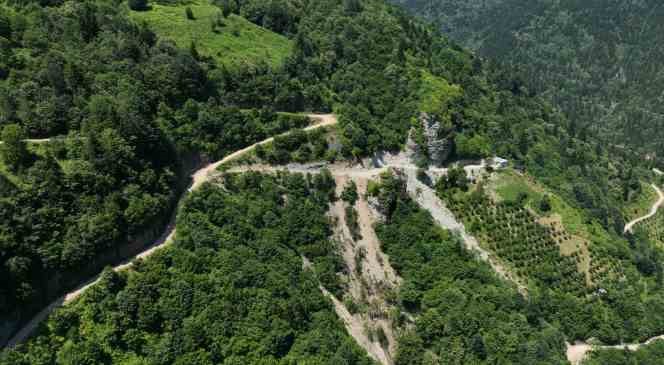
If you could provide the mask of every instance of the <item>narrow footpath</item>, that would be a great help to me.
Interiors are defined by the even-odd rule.
[[[27,143],[38,144],[46,143],[51,141],[51,138],[46,138],[42,139],[24,139],[23,141]],[[2,141],[0,141],[0,145],[5,143]]]

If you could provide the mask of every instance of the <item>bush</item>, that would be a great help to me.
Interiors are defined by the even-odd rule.
[[[551,209],[551,204],[550,200],[548,196],[544,196],[541,200],[539,206],[540,210],[543,212],[549,212]]]
[[[351,205],[354,205],[356,202],[359,196],[358,195],[357,187],[354,181],[349,181],[345,186],[343,191],[340,198]]]
[[[10,38],[12,30],[11,27],[11,21],[10,23],[9,17],[2,13],[2,9],[0,9],[0,37],[9,38]]]
[[[516,203],[518,206],[522,206],[525,205],[525,204],[528,199],[528,194],[525,192],[519,192],[517,195],[516,199]]]
[[[149,9],[149,4],[148,0],[128,0],[128,4],[130,9],[136,11],[144,11]]]
[[[360,228],[358,220],[358,214],[356,210],[351,206],[347,206],[345,209],[345,217],[347,226],[354,240],[357,241],[362,239],[362,236],[360,232]]]

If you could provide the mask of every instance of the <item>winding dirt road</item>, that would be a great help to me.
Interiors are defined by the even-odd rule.
[[[196,189],[202,184],[208,180],[210,174],[216,170],[221,165],[238,158],[255,149],[259,145],[264,145],[273,142],[275,137],[271,137],[269,138],[240,150],[234,152],[228,155],[221,160],[211,164],[197,171],[192,175],[193,181],[189,191],[192,191]],[[332,114],[309,114],[306,116],[317,122],[303,129],[306,131],[308,131],[333,125],[337,123],[336,117]],[[286,132],[279,136],[284,136],[290,132]]]
[[[652,206],[649,213],[641,217],[637,218],[626,224],[624,229],[624,233],[632,232],[633,226],[655,215],[662,204],[664,204],[664,194],[658,186],[654,184],[651,184],[652,188],[655,189],[658,194],[659,198],[657,202]],[[657,174],[662,175],[661,171],[657,170],[658,169],[653,169]]]
[[[664,335],[654,337],[640,344],[626,344],[606,346],[595,346],[582,342],[578,342],[572,345],[568,343],[566,354],[568,361],[574,365],[581,364],[589,352],[594,350],[609,349],[626,349],[630,351],[636,351],[642,346],[648,345],[657,340],[664,340]],[[637,224],[655,215],[662,204],[664,204],[664,194],[659,187],[654,184],[650,184],[657,192],[660,198],[652,207],[649,213],[641,217],[634,219],[625,226],[624,233],[632,232],[633,227]],[[664,175],[664,172],[654,167],[653,172],[658,175]]]
[[[640,347],[648,345],[658,340],[664,340],[664,335],[654,337],[642,343],[634,344],[609,345],[601,346],[595,346],[584,343],[577,343],[573,345],[567,343],[567,349],[566,353],[568,361],[573,365],[577,365],[581,364],[589,352],[596,350],[611,349],[637,351]]]
[[[18,344],[24,342],[36,329],[41,322],[47,318],[49,314],[57,308],[70,302],[80,296],[83,292],[96,283],[99,279],[99,274],[90,278],[73,290],[55,300],[37,314],[25,325],[7,342],[6,347],[14,347]],[[221,160],[210,164],[198,170],[192,174],[192,182],[188,192],[194,191],[213,176],[212,172],[214,171],[222,164],[240,157],[256,148],[256,146],[272,142],[275,137],[271,137],[267,139],[232,153]],[[127,269],[132,265],[132,261],[136,259],[149,257],[160,248],[172,242],[176,234],[175,223],[175,211],[170,222],[158,240],[144,250],[140,253],[127,259],[113,268],[116,271]],[[322,128],[336,124],[337,120],[336,116],[332,114],[309,114],[306,116],[315,122],[303,130],[307,131]],[[51,139],[43,139],[38,140],[25,140],[32,143],[42,143],[47,142]],[[187,194],[183,194],[180,198],[181,202]],[[286,132],[281,135],[286,135],[291,132]]]
[[[51,141],[51,138],[46,138],[42,139],[24,139],[23,141],[27,143],[39,144],[44,143]],[[0,145],[5,143],[2,141],[0,141]]]

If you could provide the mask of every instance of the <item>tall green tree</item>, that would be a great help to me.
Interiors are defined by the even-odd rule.
[[[9,169],[15,172],[27,162],[29,154],[25,141],[26,135],[24,129],[20,126],[16,124],[10,124],[3,127],[0,137],[4,143],[0,144],[0,149],[3,161]]]

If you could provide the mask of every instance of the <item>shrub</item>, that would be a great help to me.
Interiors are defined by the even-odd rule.
[[[360,231],[360,227],[358,221],[358,214],[356,210],[351,206],[346,206],[345,213],[346,223],[352,236],[355,241],[360,240],[362,237]]]
[[[128,0],[128,4],[130,9],[136,11],[144,11],[149,9],[149,4],[148,0]]]
[[[191,8],[192,7],[187,6],[185,10],[185,14],[187,19],[191,20],[195,20],[195,17]]]
[[[543,212],[549,212],[551,209],[551,203],[549,197],[545,195],[541,200],[539,206],[540,210]]]
[[[343,191],[341,195],[341,199],[348,203],[348,204],[353,205],[355,204],[358,198],[358,194],[357,187],[354,181],[349,181],[345,186]]]

